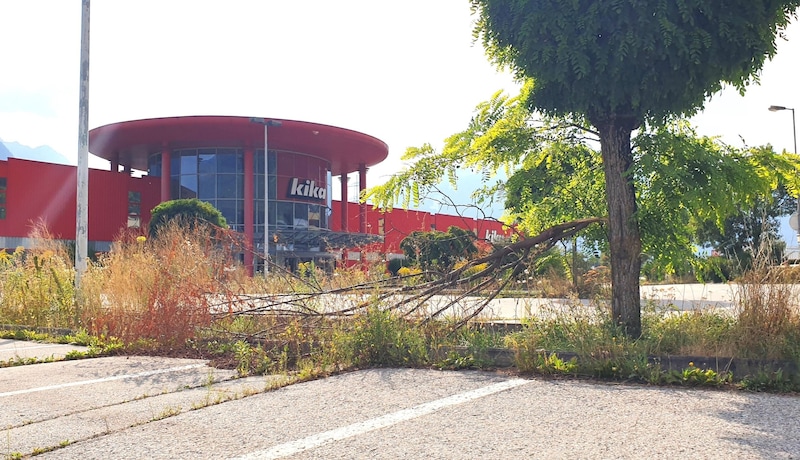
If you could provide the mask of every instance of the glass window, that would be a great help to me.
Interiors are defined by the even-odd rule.
[[[200,150],[198,157],[199,166],[198,167],[198,172],[202,174],[213,174],[217,172],[217,160],[215,150],[203,149],[205,150]]]
[[[264,175],[256,175],[254,182],[254,196],[255,198],[263,201],[264,197]]]
[[[262,230],[263,232],[264,216],[264,203],[263,199],[261,200],[254,200],[254,224],[262,226]]]
[[[217,193],[216,186],[217,182],[215,174],[201,174],[197,177],[199,178],[198,197],[202,200],[212,200],[217,198]]]
[[[216,176],[217,188],[217,197],[223,199],[230,199],[237,198],[237,176],[233,174],[219,174]]]
[[[295,215],[294,216],[294,228],[308,228],[309,224],[309,212],[308,207],[310,206],[306,204],[296,203],[294,206]]]
[[[269,174],[271,175],[275,175],[276,173],[276,157],[277,155],[275,151],[271,150],[270,150],[268,155],[269,169]]]
[[[233,174],[239,172],[238,168],[239,158],[242,156],[234,149],[219,149],[217,152],[217,173],[228,173]]]
[[[129,191],[128,194],[128,199],[129,203],[141,203],[141,192],[135,191]]]
[[[180,198],[197,198],[197,175],[180,175]]]
[[[254,154],[254,171],[257,175],[262,174],[263,176],[264,166],[263,149],[257,150]]]
[[[180,154],[176,152],[171,158],[170,163],[170,174],[172,177],[180,175],[180,171],[181,159]]]
[[[269,196],[271,201],[276,199],[277,195],[277,177],[275,176],[270,176],[269,179]]]
[[[293,213],[294,209],[293,207],[293,203],[287,202],[278,202],[277,205],[277,212],[276,223],[278,226],[282,226],[289,227],[293,225]]]
[[[180,175],[195,174],[197,173],[197,164],[198,160],[196,155],[193,150],[188,152],[182,152],[180,159]]]
[[[158,177],[162,176],[162,164],[161,166],[162,157],[160,153],[159,154],[151,155],[148,162],[148,175]]]
[[[225,218],[229,226],[233,226],[242,222],[237,222],[237,204],[236,200],[223,200],[217,200],[217,208],[222,214]]]
[[[235,227],[237,231],[244,231],[244,210],[242,205],[241,204],[237,207],[235,224],[237,226]]]
[[[272,200],[269,204],[269,217],[270,227],[275,227],[277,219],[277,207],[275,202],[273,201]]]
[[[309,228],[316,229],[320,228],[321,221],[320,220],[320,205],[309,205],[308,210],[308,224]]]

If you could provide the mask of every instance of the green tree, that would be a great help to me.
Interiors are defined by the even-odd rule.
[[[425,270],[450,270],[458,260],[470,258],[479,251],[474,243],[475,237],[471,232],[451,225],[447,232],[435,231],[415,231],[401,241],[400,248],[404,251],[405,257]]]
[[[189,199],[180,199],[163,202],[152,209],[149,227],[150,234],[154,236],[157,235],[159,229],[172,220],[177,219],[189,226],[192,226],[199,222],[209,223],[221,228],[227,228],[227,222],[221,212],[209,203],[194,198]]]
[[[766,60],[776,53],[775,37],[788,23],[800,0],[734,0],[727,2],[700,0],[677,0],[654,2],[631,0],[598,1],[594,0],[471,0],[472,9],[478,16],[475,33],[482,41],[490,58],[499,65],[511,67],[520,78],[531,77],[537,86],[529,102],[530,107],[549,115],[584,117],[598,132],[605,175],[612,276],[612,316],[631,336],[639,336],[641,329],[639,278],[642,247],[640,229],[636,219],[637,206],[635,185],[630,174],[634,164],[631,142],[632,132],[649,121],[658,122],[675,115],[689,115],[702,108],[707,97],[728,83],[742,91],[754,79]]]
[[[506,218],[527,234],[534,235],[562,222],[604,215],[605,206],[605,180],[600,152],[590,148],[586,137],[593,133],[567,118],[542,117],[528,110],[524,104],[533,85],[526,84],[518,97],[510,98],[498,92],[489,101],[479,104],[468,128],[449,137],[440,153],[428,146],[409,148],[403,158],[415,161],[411,166],[393,176],[385,183],[368,191],[368,197],[380,206],[390,206],[396,198],[407,205],[444,177],[453,179],[463,165],[478,169],[488,176],[504,167],[509,174],[507,182],[481,190],[483,199],[499,191],[505,195]],[[648,130],[639,130],[632,146],[635,167],[629,172],[637,190],[638,211],[637,219],[642,229],[642,243],[648,264],[648,273],[659,275],[688,273],[703,261],[695,257],[697,246],[709,241],[699,237],[698,229],[710,226],[723,230],[727,218],[768,198],[778,185],[794,183],[800,162],[796,155],[777,154],[769,147],[736,149],[713,138],[698,136],[687,122],[679,120]],[[580,235],[586,246],[606,250],[608,246],[607,226],[591,226]]]
[[[796,209],[796,200],[789,195],[784,187],[779,187],[769,196],[763,197],[753,207],[740,209],[737,213],[726,218],[722,226],[705,224],[698,229],[698,239],[708,243],[720,256],[730,260],[730,264],[734,269],[731,274],[735,275],[752,267],[755,256],[768,257],[771,263],[780,263],[786,246],[785,242],[780,241],[778,217],[790,214]],[[768,251],[763,254],[762,250]]]

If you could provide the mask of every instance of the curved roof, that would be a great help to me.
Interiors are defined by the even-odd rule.
[[[250,122],[250,117],[219,116],[184,116],[177,117],[146,119],[114,123],[92,129],[89,133],[89,151],[95,155],[110,161],[116,159],[119,164],[139,170],[147,170],[148,155],[161,151],[165,146],[171,149],[213,147],[264,148],[264,125]],[[304,153],[330,160],[333,175],[357,171],[360,163],[368,167],[378,164],[388,156],[388,146],[377,138],[358,132],[328,125],[293,120],[269,119],[281,122],[281,127],[269,127],[268,140],[270,149]]]

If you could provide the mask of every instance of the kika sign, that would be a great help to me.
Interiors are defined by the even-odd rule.
[[[326,188],[317,186],[315,180],[306,180],[302,181],[298,178],[293,178],[291,179],[288,196],[293,197],[297,197],[326,200]]]

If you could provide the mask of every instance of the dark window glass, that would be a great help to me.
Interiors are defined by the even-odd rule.
[[[243,222],[237,222],[237,213],[236,200],[217,200],[217,208],[222,214],[225,218],[229,226],[234,226]]]
[[[261,227],[263,232],[264,216],[264,203],[263,199],[261,200],[254,200],[254,220],[255,224],[263,226]]]
[[[275,202],[274,201],[270,201],[269,206],[269,217],[270,227],[275,227],[277,219],[277,207]]]
[[[180,170],[181,158],[178,154],[174,154],[170,160],[170,176],[174,177],[180,175]]]
[[[230,199],[237,198],[237,176],[233,174],[219,174],[216,176],[217,186],[217,197],[221,199]],[[201,187],[202,189],[202,182]]]
[[[313,228],[315,229],[320,228],[320,205],[308,205],[308,224],[309,228]]]
[[[290,227],[293,226],[294,220],[293,212],[294,210],[293,203],[287,202],[279,202],[277,205],[277,211],[276,224],[280,226]]]
[[[270,176],[269,179],[269,197],[271,201],[276,199],[277,195],[277,177],[275,176]]]
[[[236,220],[235,220],[237,227],[236,226],[237,231],[244,231],[244,210],[241,204],[237,207],[236,216]]]
[[[190,151],[189,153],[185,152],[181,153],[180,162],[180,175],[188,175],[197,173],[197,156]]]
[[[309,209],[307,204],[296,203],[294,206],[295,215],[294,216],[294,228],[308,228],[309,224]]]
[[[160,177],[162,174],[161,160],[162,158],[161,154],[156,154],[149,157],[148,168],[148,175],[156,177]]]
[[[141,192],[135,191],[129,191],[128,194],[128,201],[131,203],[141,203]]]
[[[202,149],[199,151],[198,158],[199,164],[198,168],[198,172],[202,174],[213,174],[217,172],[217,157],[214,149]]]
[[[276,174],[276,155],[277,155],[275,151],[270,150],[268,155],[269,169],[269,174],[274,175]]]
[[[4,191],[0,191],[0,205],[2,205],[6,203],[6,192]]]
[[[259,150],[256,150],[254,154],[254,172],[257,174],[263,174],[264,170],[264,162],[263,149]]]
[[[199,180],[198,197],[202,200],[212,200],[217,198],[216,187],[216,176],[213,174],[199,174]]]
[[[255,198],[263,201],[264,197],[264,179],[263,175],[256,175],[254,182],[254,196]]]
[[[180,175],[180,198],[197,198],[197,175]]]
[[[240,156],[234,149],[219,149],[217,152],[217,173],[234,173],[239,172],[238,169],[237,161]]]

